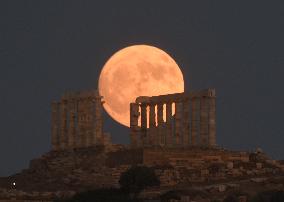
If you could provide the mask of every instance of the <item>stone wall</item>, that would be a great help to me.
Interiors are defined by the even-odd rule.
[[[221,149],[215,148],[203,148],[199,147],[185,148],[156,148],[143,148],[143,163],[147,165],[169,164],[175,167],[179,165],[191,167],[193,166],[198,167],[207,163],[211,162],[215,162],[219,163],[223,162],[234,161],[249,162],[249,153],[244,152],[240,152],[226,151]]]

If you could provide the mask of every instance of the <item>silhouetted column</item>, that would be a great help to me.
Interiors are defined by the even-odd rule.
[[[155,104],[151,103],[150,104],[149,119],[149,138],[148,136],[149,145],[154,145],[154,140],[156,133],[155,135],[156,121],[155,106]]]
[[[91,98],[89,98],[89,104],[90,118],[91,116],[90,122],[90,126],[89,131],[90,129],[90,146],[94,146],[97,145],[96,129],[97,130],[102,132],[98,134],[103,134],[103,130],[102,128],[103,122],[99,120],[98,119],[99,124],[98,122],[99,125],[97,126],[96,119],[96,98],[97,94],[93,94]],[[97,128],[101,128],[99,129]]]
[[[145,103],[141,103],[140,108],[141,106],[141,136],[143,144],[143,145],[146,144],[147,140],[147,105]]]
[[[216,103],[215,93],[213,96],[209,98],[209,145],[212,146],[216,146],[216,105],[215,101]]]
[[[187,100],[183,102],[183,117],[182,121],[183,125],[182,129],[183,131],[183,144],[184,146],[188,146],[189,144],[189,131],[190,127],[189,118],[189,101]]]
[[[139,142],[140,142],[138,138],[139,134],[138,117],[139,119],[139,104],[133,103],[131,103],[130,106],[130,130],[131,146],[135,148],[135,147],[139,146]]]
[[[173,145],[172,128],[172,103],[170,102],[168,103],[166,103],[166,122],[167,128],[166,141],[166,145]]]
[[[96,94],[93,100],[94,114],[93,127],[95,131],[94,130],[95,135],[94,142],[97,144],[104,144],[103,124],[102,110],[102,106],[104,102],[102,99],[104,98],[98,94],[100,93],[96,92]]]
[[[80,97],[79,96],[78,103],[78,134],[76,142],[78,148],[82,148],[85,147],[86,143],[86,138],[85,121],[86,115],[84,109],[84,99]]]
[[[175,141],[176,145],[180,145],[181,143],[181,137],[182,131],[181,126],[182,110],[182,103],[178,102],[176,102],[175,105]]]
[[[89,147],[95,145],[93,144],[95,137],[94,133],[93,135],[93,130],[94,124],[93,126],[94,112],[94,108],[93,97],[90,95],[87,96],[89,97],[85,97],[85,106],[84,104],[85,110],[84,108],[85,114],[85,125],[86,145],[84,146]]]
[[[191,113],[191,143],[192,145],[196,145],[197,143],[197,129],[198,125],[196,124],[198,124],[197,115],[197,102],[196,98],[193,97],[191,100],[191,110],[192,108]]]
[[[208,124],[208,108],[207,97],[201,97],[200,100],[200,142],[202,146],[208,146]]]
[[[61,101],[61,127],[60,132],[61,130],[60,139],[60,147],[62,150],[66,149],[68,145],[67,128],[67,99],[66,101],[65,99]]]
[[[163,118],[163,103],[158,103],[157,106],[157,116],[158,126],[157,141],[157,145],[161,145],[164,144],[162,140],[163,138],[163,125],[164,121]]]
[[[69,121],[68,138],[68,146],[71,150],[72,149],[76,147],[75,143],[76,145],[75,137],[76,139],[76,122],[75,122],[76,120],[75,109],[76,111],[75,106],[75,101],[73,98],[68,104],[69,111],[70,115]]]
[[[58,112],[58,107],[59,107],[57,102],[52,102],[51,108],[52,112],[51,117],[51,134],[52,132],[51,138],[52,146],[52,150],[56,150],[55,151],[59,149],[59,130],[58,132],[59,127]]]

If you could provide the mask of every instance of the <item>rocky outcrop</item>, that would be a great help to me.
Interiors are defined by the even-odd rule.
[[[220,148],[202,148],[198,147],[186,148],[170,148],[152,147],[135,149],[120,145],[113,145],[110,147],[100,146],[60,151],[51,151],[38,158],[31,161],[29,168],[19,173],[9,177],[0,179],[0,186],[9,192],[12,190],[20,190],[26,193],[38,192],[43,193],[47,192],[54,193],[73,193],[85,190],[106,187],[119,187],[119,180],[121,173],[125,171],[132,165],[145,165],[154,168],[157,175],[160,179],[161,183],[161,187],[172,187],[193,185],[198,186],[215,183],[223,183],[253,178],[258,179],[275,175],[283,175],[283,171],[279,163],[271,160],[262,153],[253,153],[228,151]]]

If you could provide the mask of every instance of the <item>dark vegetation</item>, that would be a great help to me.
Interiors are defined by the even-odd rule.
[[[147,187],[158,186],[160,182],[153,169],[148,167],[142,166],[133,166],[125,172],[121,174],[119,182],[121,188],[105,188],[93,190],[88,191],[76,194],[72,198],[64,200],[55,200],[58,202],[138,202],[140,201],[137,197],[139,193]]]
[[[148,187],[159,186],[160,182],[154,171],[154,169],[143,166],[134,166],[136,167],[131,167],[130,169],[123,173],[122,173],[120,178],[119,183],[122,189],[127,192],[133,194],[137,196],[141,191]]]

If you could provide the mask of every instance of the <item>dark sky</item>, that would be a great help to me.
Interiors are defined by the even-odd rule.
[[[30,160],[50,150],[50,101],[58,99],[64,91],[96,88],[100,70],[108,58],[116,51],[129,45],[138,44],[154,45],[168,52],[179,64],[184,75],[187,90],[215,87],[217,92],[217,143],[229,149],[244,150],[253,150],[259,146],[275,159],[284,158],[284,95],[283,91],[284,81],[284,1],[188,1],[157,1],[117,1],[66,1],[45,1],[1,0],[0,5],[0,170],[0,176],[11,174],[27,167]],[[114,142],[128,143],[128,130],[106,116],[105,130],[111,132]]]

